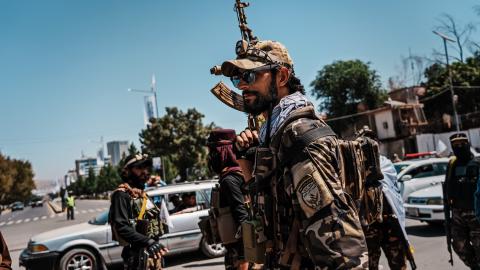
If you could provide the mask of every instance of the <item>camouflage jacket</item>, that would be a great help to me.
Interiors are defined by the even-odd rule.
[[[272,232],[267,233],[267,238],[272,239],[273,264],[294,269],[363,269],[368,267],[368,257],[365,239],[359,219],[358,213],[353,200],[345,191],[345,186],[340,177],[341,159],[337,138],[328,126],[316,116],[312,105],[293,111],[273,136],[270,147],[273,157],[273,171],[269,186],[272,199],[265,198],[266,223]],[[256,179],[266,179],[269,173],[262,172],[262,156],[257,152],[256,163],[254,172]],[[317,136],[324,131],[328,131],[324,135]],[[261,191],[261,182],[257,188]]]

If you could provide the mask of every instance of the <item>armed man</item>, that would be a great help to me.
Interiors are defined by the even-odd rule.
[[[474,157],[470,149],[470,144],[466,135],[462,133],[457,133],[450,137],[451,146],[454,154],[450,159],[447,170],[446,177],[444,184],[444,197],[446,224],[447,243],[450,253],[452,245],[454,250],[463,262],[472,269],[480,269],[480,222],[475,218],[474,203],[474,194],[479,177],[480,164],[480,160]],[[450,261],[453,266],[453,261],[450,256]]]
[[[403,204],[403,200],[397,185],[397,173],[392,163],[387,157],[380,155],[380,164],[382,173],[384,177],[379,183],[367,183],[364,201],[371,207],[381,209],[379,216],[374,217],[370,216],[373,211],[366,211],[365,207],[361,208],[360,215],[367,243],[369,259],[369,270],[378,270],[381,252],[383,250],[391,270],[402,270],[407,269],[406,260],[409,259],[412,269],[417,269],[413,257],[413,248],[411,248],[405,228],[405,210]],[[375,132],[365,125],[357,134],[359,137],[364,136],[372,139],[378,142],[378,138]],[[382,194],[378,197],[378,189]]]
[[[255,214],[261,222],[252,221],[253,226],[242,226],[246,256],[248,248],[258,245],[259,249],[249,252],[256,262],[264,263],[264,269],[368,269],[367,246],[354,201],[344,190],[344,184],[340,177],[340,167],[343,162],[339,155],[340,151],[336,135],[316,114],[313,105],[304,95],[304,87],[295,75],[293,62],[285,46],[276,41],[258,40],[247,26],[243,9],[247,4],[237,0],[235,6],[243,39],[237,43],[235,50],[237,55],[237,59],[225,61],[220,67],[213,67],[211,72],[229,77],[235,87],[242,92],[241,100],[230,93],[233,107],[244,111],[255,117],[262,116],[266,119],[259,132],[248,127],[236,137],[237,158],[248,183],[255,183],[253,189]],[[243,102],[243,108],[235,107],[239,102]],[[220,98],[215,91],[217,87],[211,90]],[[251,232],[246,229],[254,228]]]
[[[109,220],[112,230],[112,238],[120,243],[124,248],[122,252],[122,256],[126,270],[141,269],[156,270],[161,269],[161,258],[167,251],[163,245],[158,242],[159,238],[163,233],[163,225],[160,219],[160,211],[143,190],[150,176],[152,161],[145,155],[138,154],[127,156],[124,161],[124,166],[121,173],[121,177],[124,182],[112,193]]]
[[[245,204],[242,188],[244,181],[243,174],[235,156],[233,146],[236,136],[235,131],[231,129],[216,129],[210,132],[207,142],[209,151],[208,156],[208,163],[210,170],[219,176],[219,187],[212,191],[212,197],[215,197],[211,204],[219,204],[214,206],[216,215],[222,215],[230,217],[230,220],[220,217],[217,223],[222,237],[223,243],[227,250],[225,257],[225,269],[231,270],[235,269],[244,270],[248,269],[249,263],[245,261],[243,244],[240,233],[241,231],[241,224],[248,219],[248,213]],[[221,228],[227,226],[231,228]]]

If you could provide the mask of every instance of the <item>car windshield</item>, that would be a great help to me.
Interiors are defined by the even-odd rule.
[[[88,223],[94,225],[105,225],[107,223],[108,219],[108,211],[106,211],[102,213],[91,219]]]
[[[409,166],[409,164],[394,164],[394,166],[396,170],[397,174],[404,170],[405,168]]]

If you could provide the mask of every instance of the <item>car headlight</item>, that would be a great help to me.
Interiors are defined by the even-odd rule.
[[[436,197],[434,198],[430,198],[427,200],[427,204],[430,205],[443,205],[443,199],[440,197]]]
[[[28,248],[31,253],[35,253],[48,251],[48,249],[45,245],[41,244],[30,244],[28,247]]]

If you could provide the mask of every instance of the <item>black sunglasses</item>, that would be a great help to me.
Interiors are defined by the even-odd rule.
[[[231,77],[230,76],[230,81],[231,79],[233,86],[237,88],[241,80],[249,84],[253,84],[256,80],[256,73],[261,71],[270,70],[277,68],[278,68],[278,65],[274,64],[269,64],[267,65],[252,69],[243,71],[243,72],[238,71],[240,72],[238,74]]]

